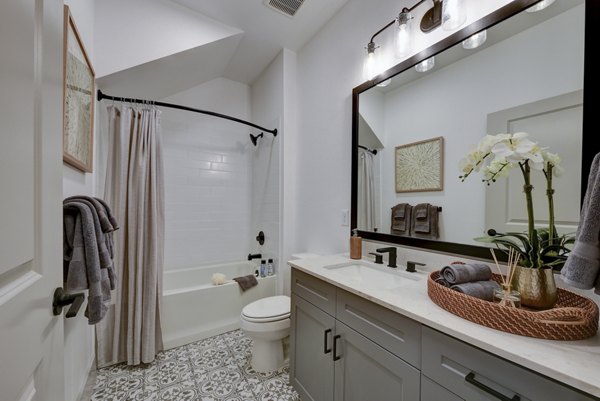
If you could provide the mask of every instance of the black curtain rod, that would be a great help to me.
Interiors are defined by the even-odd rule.
[[[268,129],[247,121],[238,118],[215,112],[205,110],[197,109],[191,107],[169,103],[164,102],[122,97],[112,96],[104,94],[101,90],[97,90],[97,100],[100,101],[104,99],[129,103],[148,104],[182,110],[194,112],[213,116],[229,120],[256,128],[262,131],[270,133],[277,137],[277,129]]]
[[[358,147],[366,150],[374,155],[376,155],[378,151],[375,149],[370,149],[362,145],[358,145]]]

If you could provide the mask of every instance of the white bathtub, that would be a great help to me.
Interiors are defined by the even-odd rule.
[[[242,308],[249,303],[261,298],[275,295],[276,287],[276,276],[258,278],[258,285],[242,293],[238,283],[230,280],[235,277],[253,274],[257,267],[254,262],[238,262],[168,271],[164,272],[163,291],[163,300],[161,312],[162,331],[165,349],[169,349],[215,335],[239,328],[240,324],[239,318]],[[213,285],[211,280],[213,273],[224,273],[230,282],[217,286]]]

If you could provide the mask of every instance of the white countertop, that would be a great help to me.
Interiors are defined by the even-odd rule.
[[[323,267],[326,266],[357,261],[339,255],[334,255],[306,259],[292,260],[289,264],[300,270],[401,314],[432,328],[558,381],[600,398],[600,334],[589,339],[576,341],[558,341],[537,339],[508,333],[485,327],[461,318],[444,310],[431,301],[427,294],[427,276],[429,272],[419,271],[415,274],[423,279],[416,281],[409,280],[402,287],[389,290],[376,289],[370,285],[363,285],[358,281]]]

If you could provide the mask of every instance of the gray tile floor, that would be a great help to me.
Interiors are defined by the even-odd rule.
[[[298,395],[289,385],[288,367],[266,374],[257,373],[250,367],[251,341],[240,329],[160,353],[153,363],[138,367],[130,367],[124,364],[117,365],[99,370],[96,374],[96,383],[93,390],[92,401],[270,401],[299,401]]]

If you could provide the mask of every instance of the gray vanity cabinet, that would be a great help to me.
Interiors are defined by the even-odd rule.
[[[388,310],[294,269],[292,275],[290,356],[290,382],[304,401],[418,401],[420,397],[420,371],[399,357],[404,354],[415,364],[419,364],[420,326]],[[404,323],[410,323],[406,330],[409,335],[405,335],[400,326]],[[381,308],[381,314],[375,313],[370,308]],[[376,321],[370,316],[379,316]]]
[[[421,401],[465,401],[461,398],[444,388],[427,377],[421,374]]]

